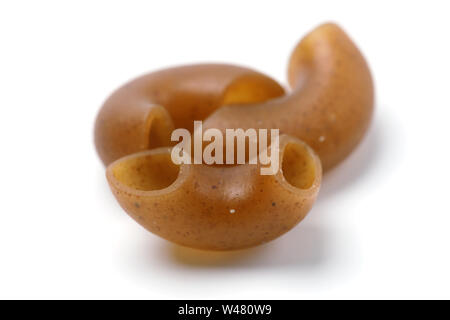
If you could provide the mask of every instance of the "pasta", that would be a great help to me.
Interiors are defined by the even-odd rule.
[[[274,99],[267,102],[243,106],[226,106],[219,109],[204,122],[204,128],[217,128],[223,130],[227,128],[279,128],[281,133],[290,134],[304,141],[317,152],[322,162],[323,169],[328,170],[344,159],[355,147],[361,140],[368,128],[373,113],[374,97],[373,83],[369,69],[362,55],[345,33],[336,24],[325,24],[316,29],[306,36],[297,46],[291,56],[288,71],[289,82],[293,89],[291,93],[278,99]]]
[[[195,248],[214,250],[234,250],[258,245],[276,238],[292,228],[303,219],[313,205],[320,187],[322,173],[338,164],[356,147],[368,129],[372,117],[374,102],[374,92],[371,74],[364,58],[348,36],[336,24],[324,24],[310,32],[295,48],[289,61],[288,78],[292,90],[287,94],[282,86],[264,74],[242,67],[219,64],[194,65],[171,68],[148,74],[131,81],[113,93],[106,101],[98,114],[95,126],[95,143],[100,158],[107,167],[106,174],[110,187],[121,206],[129,215],[149,231],[178,244]],[[279,146],[268,145],[268,151],[277,153],[280,163],[273,174],[262,175],[265,164],[251,164],[247,157],[243,164],[192,164],[188,162],[174,162],[171,155],[175,148],[170,134],[176,129],[183,128],[192,133],[195,120],[203,120],[203,130],[213,129],[220,134],[231,128],[250,129],[279,129]],[[204,141],[199,144],[201,152],[205,147]]]
[[[321,169],[320,160],[308,146],[296,138],[284,135],[280,137],[280,151],[281,166],[275,175],[259,175],[259,165],[214,166],[206,165],[175,165],[171,160],[169,147],[155,149],[134,154],[120,159],[108,166],[107,179],[115,196],[125,211],[146,229],[168,240],[186,246],[203,249],[218,250],[229,250],[250,247],[269,241],[288,231],[304,218],[311,207],[318,193],[321,179]]]
[[[215,110],[224,104],[260,102],[284,95],[284,90],[277,82],[262,74],[246,68],[229,65],[206,64],[171,68],[152,73],[138,78],[126,84],[117,90],[106,100],[97,117],[95,125],[95,144],[99,155],[105,165],[126,155],[152,148],[171,145],[170,135],[174,128],[184,128],[192,130],[194,120],[202,120]]]

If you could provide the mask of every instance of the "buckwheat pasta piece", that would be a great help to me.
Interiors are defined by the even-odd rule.
[[[271,240],[288,231],[303,219],[312,206],[318,192],[321,180],[321,166],[320,161],[311,148],[296,138],[281,134],[279,145],[280,166],[275,175],[260,175],[260,165],[215,166],[186,164],[176,165],[171,160],[171,147],[158,148],[123,157],[109,165],[107,169],[107,178],[113,193],[124,210],[146,229],[166,239],[178,244],[194,248],[216,250],[229,250],[245,248],[261,244]]]
[[[171,146],[170,135],[174,128],[184,128],[192,130],[194,120],[203,120],[221,105],[238,103],[242,104],[260,102],[284,95],[284,89],[276,82],[263,74],[246,68],[229,65],[217,64],[205,64],[171,68],[151,73],[140,77],[126,84],[114,92],[106,101],[98,114],[95,126],[95,142],[98,153],[105,165],[121,157],[140,151],[161,146]]]
[[[243,106],[233,105],[220,108],[204,121],[204,128],[217,128],[223,131],[227,128],[279,128],[280,132],[292,135],[304,141],[318,153],[324,170],[331,168],[344,159],[361,140],[368,128],[373,113],[374,91],[371,74],[365,59],[349,37],[336,24],[324,24],[315,29],[302,39],[291,55],[288,70],[288,79],[293,91],[284,97],[257,104]]]

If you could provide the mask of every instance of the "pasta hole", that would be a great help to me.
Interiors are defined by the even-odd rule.
[[[116,179],[133,189],[148,191],[154,190],[163,189],[169,186],[177,179],[179,172],[179,166],[173,163],[169,154],[150,154],[140,157],[134,157],[118,163],[113,169],[113,173]]]
[[[314,159],[311,156],[310,151],[306,147],[296,143],[289,143],[285,148],[283,155],[282,164],[282,171],[285,179],[292,185],[297,188],[304,189],[309,189],[315,181],[316,171]]]

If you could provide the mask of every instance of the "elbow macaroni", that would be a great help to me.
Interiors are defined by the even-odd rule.
[[[275,81],[263,74],[246,68],[229,65],[195,65],[166,69],[145,75],[126,84],[113,93],[106,101],[98,114],[95,126],[95,143],[99,156],[107,167],[106,176],[115,197],[126,212],[148,230],[170,241],[189,247],[214,250],[231,250],[254,246],[274,239],[292,228],[303,219],[313,205],[320,187],[322,173],[342,161],[358,144],[367,130],[373,113],[374,93],[372,78],[364,58],[348,36],[335,24],[324,24],[311,32],[295,47],[289,62],[288,77],[292,90],[288,93]],[[182,146],[201,155],[209,154],[214,161],[199,161],[189,153],[173,161],[173,155],[181,153],[172,138],[194,133],[194,121],[203,121],[202,141],[194,142],[192,138]],[[239,129],[259,142],[253,146],[249,139],[241,145],[233,145],[231,152],[225,148],[236,137],[228,135],[230,129]],[[261,144],[262,135],[253,134],[252,129],[276,132],[276,140],[264,137],[266,144]],[[243,156],[235,151],[243,150],[255,154],[256,147],[258,156],[265,155],[265,161],[254,161],[255,155]],[[261,174],[267,167],[274,158],[279,162],[269,174]]]

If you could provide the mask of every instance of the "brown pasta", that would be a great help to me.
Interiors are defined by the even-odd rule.
[[[238,249],[258,245],[273,239],[288,231],[303,219],[312,206],[319,189],[321,178],[321,169],[320,160],[308,146],[296,138],[284,135],[280,139],[279,149],[281,166],[276,175],[260,175],[260,165],[214,166],[202,165],[175,165],[171,160],[169,147],[150,150],[124,157],[111,164],[107,169],[107,179],[116,198],[127,213],[148,230],[168,240],[186,246],[203,249],[220,250]]]
[[[241,106],[226,106],[219,109],[204,122],[204,128],[216,128],[224,130],[228,128],[279,128],[281,133],[290,134],[304,141],[317,152],[322,162],[322,166],[325,171],[336,165],[348,155],[360,141],[367,130],[373,113],[374,97],[373,83],[369,69],[363,57],[357,48],[345,33],[336,24],[325,24],[312,31],[297,46],[291,56],[288,69],[289,77],[289,82],[293,89],[289,95],[260,104]]]
[[[367,130],[372,116],[374,99],[372,78],[365,60],[355,45],[339,27],[333,24],[325,24],[312,31],[296,47],[289,61],[289,82],[293,90],[289,94],[275,81],[260,73],[245,68],[228,65],[197,65],[167,69],[138,78],[114,92],[101,109],[95,125],[95,143],[101,159],[107,166],[107,179],[116,198],[127,213],[148,230],[168,240],[189,247],[216,250],[233,250],[257,245],[276,238],[293,227],[304,218],[314,202],[320,186],[322,170],[328,170],[344,159],[360,141]],[[222,165],[190,164],[175,165],[171,158],[172,144],[170,135],[174,128],[186,128],[192,132],[194,120],[204,120],[203,129],[216,128],[223,132],[227,129],[279,129],[281,134],[279,151],[281,165],[275,175],[260,175],[261,164]]]
[[[151,73],[133,80],[117,90],[106,100],[97,117],[95,128],[95,144],[99,155],[105,165],[119,158],[136,152],[161,146],[171,146],[170,135],[174,128],[184,128],[192,130],[194,120],[203,120],[216,109],[225,104],[260,102],[284,95],[284,89],[276,82],[263,74],[246,68],[229,65],[211,64],[204,64],[171,68]]]

